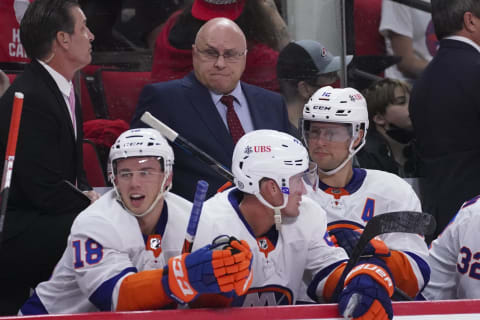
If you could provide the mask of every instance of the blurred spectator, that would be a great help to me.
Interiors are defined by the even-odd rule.
[[[321,87],[333,84],[338,80],[338,72],[341,68],[340,56],[334,56],[319,42],[312,40],[302,40],[289,43],[280,53],[277,65],[277,76],[280,87],[280,91],[286,100],[290,124],[289,134],[301,139],[301,134],[298,128],[299,124],[298,121],[302,116],[304,105],[315,91]],[[347,56],[347,65],[352,60],[352,56]]]
[[[25,0],[19,2],[19,0],[1,0],[0,5],[0,62],[28,62],[29,60],[25,51],[20,41],[20,35],[19,22],[27,6],[29,1]]]
[[[7,89],[9,87],[10,83],[8,76],[1,70],[0,71],[0,97],[2,96]]]
[[[420,183],[423,199],[423,209],[437,219],[437,229],[434,236],[438,235],[451,220],[463,202],[480,194],[480,121],[480,2],[468,0],[432,0],[432,15],[437,35],[440,40],[439,51],[413,86],[409,108],[425,177]]]
[[[226,3],[207,0],[196,0],[181,10],[176,12],[168,19],[156,40],[152,70],[152,80],[159,82],[182,78],[193,69],[192,62],[192,45],[199,28],[208,20],[215,17],[225,17],[235,21],[243,31],[247,39],[247,59],[246,68],[242,77],[243,81],[268,89],[278,91],[278,86],[275,70],[279,52],[290,40],[285,23],[278,11],[274,0],[259,1],[255,0],[233,0]]]
[[[141,1],[135,0],[124,0],[120,16],[118,18],[114,28],[124,36],[129,41],[134,45],[143,48],[148,48],[153,49],[156,37],[164,23],[170,16],[174,12],[184,5],[184,0],[145,0]]]
[[[435,54],[437,50],[438,41],[434,33],[434,28],[431,19],[431,15],[427,12],[417,9],[389,0],[383,0],[382,5],[382,12],[379,30],[385,37],[387,53],[401,57],[402,59],[398,64],[386,69],[385,76],[391,78],[412,81],[418,77]]]
[[[410,85],[404,81],[386,78],[379,81],[373,84],[366,90],[365,94],[368,110],[370,126],[367,135],[367,141],[365,146],[357,154],[357,160],[362,168],[382,170],[396,174],[402,177],[412,177],[416,176],[416,161],[412,143],[413,137],[413,132],[412,123],[409,116],[408,106],[410,95]]]
[[[131,46],[128,44],[116,34],[114,32],[114,26],[120,14],[122,7],[122,1],[118,0],[79,0],[79,3],[87,18],[87,25],[95,36],[96,41],[94,42],[93,47],[95,52],[102,51],[122,51],[131,49]]]

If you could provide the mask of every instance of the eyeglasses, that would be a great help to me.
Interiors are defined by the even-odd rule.
[[[244,56],[247,52],[246,48],[243,52],[239,52],[235,50],[227,50],[222,54],[221,54],[216,50],[212,48],[210,48],[203,50],[199,49],[195,44],[195,49],[207,60],[213,61],[217,61],[220,56],[222,56],[226,62],[236,62],[240,60],[242,56]]]
[[[149,182],[156,181],[158,178],[162,173],[162,172],[152,169],[144,169],[146,170],[132,171],[122,171],[117,174],[118,179],[124,181],[124,182],[128,182],[134,177],[135,173],[140,181]]]
[[[308,140],[315,140],[322,139],[326,141],[333,142],[344,142],[352,137],[350,131],[345,127],[332,127],[320,128],[316,127],[304,132],[305,138]]]

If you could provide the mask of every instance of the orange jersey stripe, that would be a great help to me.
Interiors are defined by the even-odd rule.
[[[418,291],[419,291],[417,278],[406,255],[403,252],[391,250],[391,257],[381,258],[385,261],[393,276],[393,278],[397,287],[413,298],[417,295]]]
[[[345,269],[347,263],[345,262],[340,265],[334,270],[331,272],[326,281],[324,286],[323,293],[323,297],[325,301],[330,302],[335,289],[344,269]]]
[[[164,291],[162,283],[163,269],[158,269],[156,270],[150,270],[132,274],[123,279],[120,288],[117,307],[116,311],[150,310],[162,308],[174,302],[168,297]]]

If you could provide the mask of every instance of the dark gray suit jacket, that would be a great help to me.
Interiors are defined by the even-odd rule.
[[[480,53],[472,46],[460,41],[444,39],[440,43],[440,48],[434,58],[427,67],[420,78],[415,82],[411,95],[409,108],[416,135],[417,145],[423,165],[421,170],[425,178],[420,183],[423,210],[434,215],[437,220],[436,236],[440,233],[459,209],[463,202],[480,193]]]
[[[24,299],[28,296],[30,287],[34,287],[39,281],[47,280],[65,248],[72,223],[77,214],[90,204],[89,198],[71,186],[77,183],[80,189],[85,190],[90,189],[87,183],[82,160],[82,116],[80,104],[76,103],[77,139],[75,139],[72,123],[65,101],[54,80],[43,66],[34,59],[16,79],[0,100],[0,155],[3,160],[7,143],[14,91],[24,93],[24,99],[10,193],[6,215],[2,245],[0,249],[0,282],[4,284],[0,290],[0,300],[11,292],[22,290]],[[18,295],[17,302],[21,302],[22,296]]]

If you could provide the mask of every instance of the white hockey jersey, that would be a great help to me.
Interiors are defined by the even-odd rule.
[[[226,234],[247,241],[253,253],[253,261],[252,265],[253,277],[251,288],[246,295],[235,298],[232,305],[237,306],[259,306],[295,304],[302,282],[303,271],[308,270],[314,277],[315,284],[319,284],[314,293],[322,292],[322,286],[330,273],[334,269],[348,258],[343,250],[329,245],[326,240],[326,220],[324,210],[304,196],[300,206],[300,215],[295,218],[283,218],[281,231],[277,232],[274,227],[264,236],[256,238],[248,224],[245,220],[238,207],[242,194],[238,189],[234,188],[218,194],[204,203],[193,247],[194,250],[212,242],[217,236]]]
[[[73,224],[63,256],[57,264],[50,280],[40,283],[33,294],[22,307],[20,311],[22,315],[53,313],[74,313],[115,310],[120,286],[123,278],[132,273],[164,267],[169,257],[180,255],[192,204],[188,201],[169,192],[165,197],[165,204],[156,229],[157,235],[147,238],[142,235],[137,219],[124,210],[115,198],[115,192],[111,190],[78,215]]]
[[[423,296],[430,300],[463,299],[480,299],[480,237],[478,233],[480,229],[480,195],[464,203],[462,207],[454,219],[445,229],[442,233],[432,244],[430,251],[429,262],[432,270],[431,279],[424,291]]]
[[[345,188],[332,188],[319,181],[319,187],[314,191],[311,187],[307,188],[307,196],[312,198],[317,203],[327,212],[328,225],[340,222],[356,225],[363,228],[373,216],[389,212],[402,211],[421,211],[421,204],[416,194],[410,185],[398,176],[387,172],[376,170],[369,170],[354,168],[354,173],[352,179]],[[400,273],[406,278],[402,282],[399,275],[395,281],[405,283],[398,285],[400,289],[414,295],[424,287],[430,276],[430,270],[427,263],[428,249],[424,239],[418,235],[405,233],[390,233],[378,236],[392,250],[396,250],[395,259],[400,257],[403,261],[397,264],[400,270],[391,270],[396,276]],[[395,268],[387,261],[388,267]],[[406,255],[397,255],[401,251]]]

